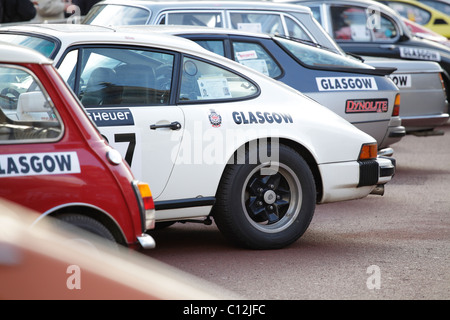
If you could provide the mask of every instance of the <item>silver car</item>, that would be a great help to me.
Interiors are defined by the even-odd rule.
[[[443,70],[438,63],[429,61],[414,61],[377,57],[363,57],[367,63],[373,66],[384,66],[386,60],[395,61],[398,71],[390,76],[401,92],[401,102],[400,115],[402,122],[406,129],[407,133],[424,136],[425,135],[439,135],[443,134],[439,127],[448,122],[449,116],[447,112],[447,102],[445,94],[445,88],[442,76]]]
[[[364,56],[367,63],[374,65],[384,65],[385,60],[393,61],[398,70],[396,73],[397,79],[405,79],[404,84],[398,82],[402,97],[400,116],[408,132],[419,132],[423,134],[433,134],[432,130],[446,123],[449,118],[447,102],[449,96],[446,92],[445,83],[450,84],[450,77],[448,73],[450,69],[450,52],[449,48],[434,42],[414,37],[409,31],[399,15],[393,10],[379,2],[367,0],[303,0],[288,2],[310,7],[315,17],[336,40],[339,45],[347,51]],[[372,22],[375,28],[371,31],[367,26]],[[382,56],[383,61],[379,61]]]

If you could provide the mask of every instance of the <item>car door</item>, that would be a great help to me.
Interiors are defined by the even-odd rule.
[[[153,196],[156,200],[162,193],[171,174],[184,130],[184,116],[182,110],[175,105],[169,105],[170,97],[172,93],[172,72],[176,58],[175,53],[133,47],[103,46],[82,46],[74,47],[66,53],[59,64],[58,69],[63,77],[73,89],[88,113],[110,145],[117,149],[128,163],[137,179],[151,182]]]
[[[329,26],[329,32],[342,48],[347,52],[366,55],[373,55],[373,54],[391,57],[399,57],[398,43],[400,39],[401,32],[399,26],[392,20],[375,8],[367,8],[354,5],[347,5],[331,4],[328,8],[328,16],[330,17]]]

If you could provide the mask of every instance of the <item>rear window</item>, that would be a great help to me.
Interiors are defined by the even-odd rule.
[[[302,64],[308,67],[317,68],[340,68],[338,69],[346,68],[369,69],[374,69],[374,68],[366,64],[360,62],[352,58],[348,58],[330,51],[301,43],[291,40],[280,38],[276,38],[279,45],[283,48]]]
[[[143,8],[121,5],[97,5],[92,8],[88,13],[83,21],[83,24],[100,25],[106,26],[117,25],[141,25],[146,24],[150,16],[150,11]]]
[[[221,12],[171,12],[167,14],[167,18],[165,21],[166,24],[173,25],[193,25],[197,26],[218,27],[224,27],[223,18]]]
[[[35,36],[16,34],[8,34],[4,33],[0,35],[0,41],[23,46],[36,50],[42,54],[47,57],[51,57],[52,53],[54,52],[57,45],[56,41],[52,41],[49,39]]]

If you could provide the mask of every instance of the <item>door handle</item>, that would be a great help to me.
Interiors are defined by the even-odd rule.
[[[378,48],[385,49],[393,50],[395,49],[395,45],[389,44],[383,44],[378,46],[380,47]]]
[[[153,130],[155,130],[161,128],[168,128],[172,130],[179,130],[181,128],[181,124],[177,121],[176,121],[169,124],[164,124],[158,125],[154,124],[150,125],[150,129]]]

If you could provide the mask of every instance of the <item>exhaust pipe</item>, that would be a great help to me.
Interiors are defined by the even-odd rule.
[[[391,157],[393,155],[394,151],[392,148],[385,148],[378,151],[378,156]]]
[[[384,185],[380,185],[382,184],[378,185],[372,190],[370,194],[377,195],[382,195],[380,196],[384,195]]]

